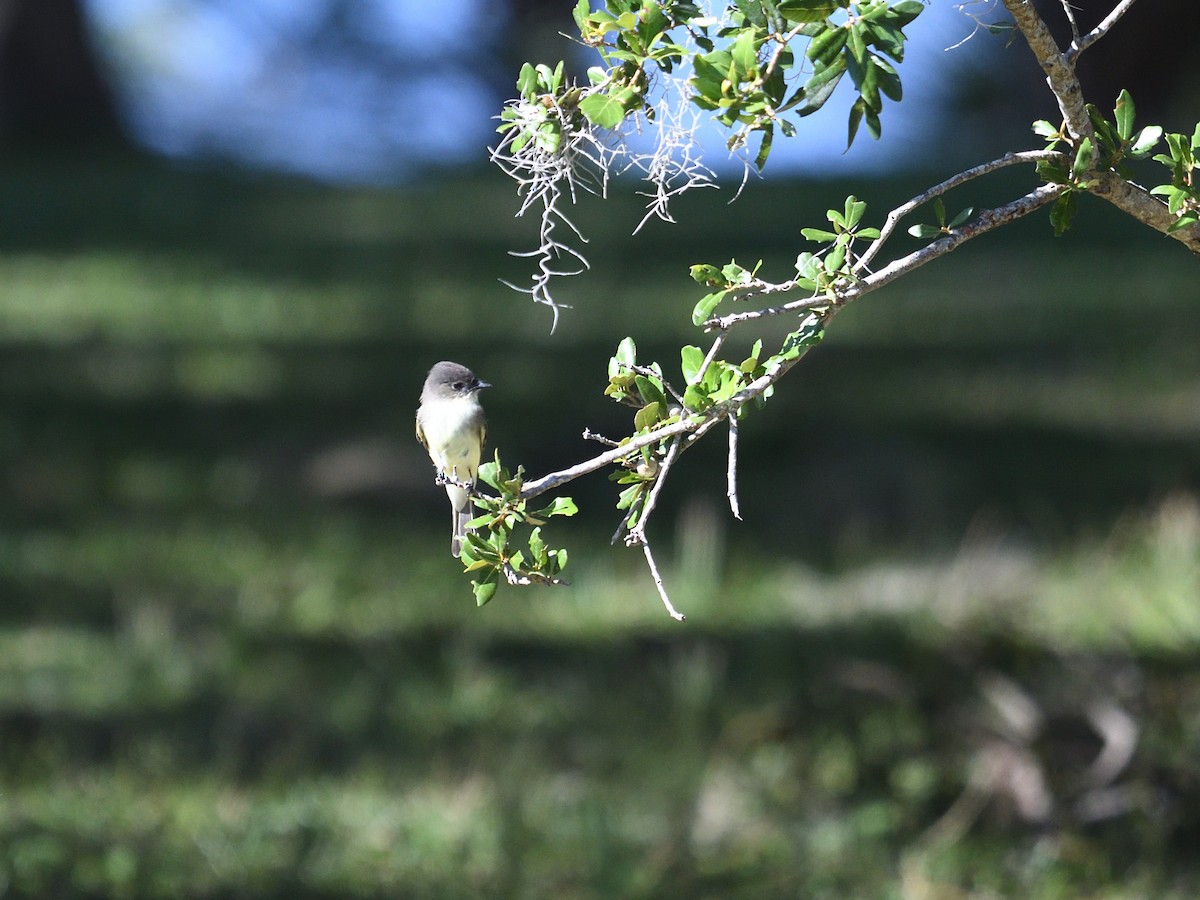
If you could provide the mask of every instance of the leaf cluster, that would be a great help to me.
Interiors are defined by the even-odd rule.
[[[974,207],[967,207],[961,210],[948,220],[944,203],[941,197],[936,197],[933,203],[933,208],[936,220],[935,224],[922,223],[911,226],[908,230],[909,234],[919,239],[934,239],[948,234],[966,222],[974,215],[975,211]]]
[[[769,156],[777,127],[786,138],[795,134],[795,123],[783,115],[790,112],[800,119],[823,108],[847,73],[858,95],[850,109],[847,146],[852,144],[862,122],[876,139],[881,135],[880,115],[884,97],[899,102],[904,94],[895,64],[903,62],[906,38],[903,29],[925,9],[917,0],[851,2],[847,0],[737,0],[729,7],[729,24],[715,31],[714,40],[705,28],[696,41],[701,50],[693,58],[693,74],[689,81],[696,105],[715,112],[717,121],[736,130],[729,141],[731,148],[743,145],[751,133],[762,135],[755,163],[761,170]],[[792,42],[808,39],[799,60]]]
[[[801,229],[802,236],[811,241],[832,244],[823,254],[801,253],[797,260],[797,287],[818,292],[830,293],[838,280],[853,279],[854,252],[852,247],[857,240],[878,240],[881,231],[873,227],[865,228],[859,227],[867,207],[867,203],[850,194],[846,199],[842,210],[827,209],[826,217],[833,230],[807,227]]]
[[[1174,231],[1200,221],[1200,197],[1194,176],[1200,144],[1200,123],[1190,137],[1180,133],[1165,133],[1160,125],[1147,125],[1135,131],[1136,107],[1133,98],[1127,90],[1122,90],[1117,98],[1111,120],[1093,104],[1085,105],[1094,133],[1073,143],[1064,125],[1056,126],[1043,119],[1032,124],[1034,133],[1046,140],[1048,149],[1057,149],[1061,144],[1075,150],[1068,164],[1049,160],[1038,163],[1038,173],[1045,181],[1068,186],[1051,208],[1051,221],[1058,236],[1069,228],[1075,212],[1077,191],[1087,189],[1097,170],[1111,170],[1127,180],[1133,176],[1127,163],[1147,159],[1165,137],[1168,152],[1154,155],[1152,159],[1169,169],[1171,181],[1151,187],[1150,193],[1164,198],[1170,213],[1178,217],[1168,231]]]
[[[1171,231],[1200,222],[1200,191],[1196,182],[1196,173],[1200,151],[1200,122],[1190,138],[1180,133],[1170,133],[1166,135],[1167,153],[1154,155],[1154,160],[1167,167],[1171,174],[1171,182],[1153,187],[1151,193],[1165,198],[1169,211],[1179,217],[1171,227]]]
[[[590,126],[613,131],[634,113],[656,118],[648,93],[655,72],[671,74],[678,65],[691,63],[688,84],[692,101],[732,131],[730,148],[744,146],[752,133],[762,135],[755,163],[761,169],[769,157],[776,129],[786,136],[795,134],[795,123],[783,115],[807,116],[824,106],[847,74],[858,95],[849,112],[848,147],[863,124],[878,139],[884,98],[899,102],[904,92],[895,66],[903,61],[906,41],[903,29],[925,9],[920,0],[733,0],[718,20],[693,3],[674,0],[610,0],[594,11],[588,0],[579,0],[573,13],[582,43],[599,51],[603,65],[589,68],[587,87],[564,84],[561,67],[525,64],[517,81],[519,96],[502,111],[499,132],[518,131],[509,149],[514,155],[529,146],[550,156],[561,151],[564,133]]]
[[[548,505],[535,510],[528,509],[528,501],[520,497],[524,476],[522,466],[513,474],[504,468],[497,450],[493,460],[479,467],[479,479],[497,491],[495,497],[475,492],[472,497],[473,504],[484,512],[470,521],[461,556],[465,572],[476,574],[471,584],[479,607],[491,600],[502,578],[512,584],[561,584],[559,576],[568,561],[567,550],[549,548],[542,537],[542,528],[550,518],[557,516],[574,516],[579,510],[570,497],[557,497]],[[529,529],[522,546],[515,536],[517,531]]]

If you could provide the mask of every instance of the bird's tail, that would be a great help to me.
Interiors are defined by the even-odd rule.
[[[473,505],[468,502],[467,506],[462,509],[452,509],[452,555],[456,558],[460,557],[462,545],[468,530],[467,523],[474,517]]]

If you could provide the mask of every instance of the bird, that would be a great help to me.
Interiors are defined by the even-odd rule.
[[[465,524],[473,518],[469,494],[474,485],[487,434],[486,416],[479,400],[480,391],[491,386],[488,382],[482,381],[466,366],[450,361],[440,361],[431,368],[424,383],[416,416],[416,436],[429,455],[438,472],[439,481],[444,481],[452,510],[452,556],[459,558],[467,529]]]

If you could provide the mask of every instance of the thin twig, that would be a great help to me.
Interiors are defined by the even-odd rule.
[[[949,253],[965,242],[1025,216],[1055,200],[1067,188],[1056,184],[1045,184],[1020,198],[997,208],[983,211],[976,218],[924,247],[892,262],[867,276],[854,282],[838,293],[835,306],[839,309],[853,301],[886,285],[903,275],[931,261]],[[777,306],[747,312],[730,314],[711,321],[712,326],[727,329],[742,322],[831,305],[831,299],[825,294],[813,297],[806,297]]]
[[[738,438],[738,420],[736,413],[728,417],[729,429],[727,479],[727,495],[731,510],[733,516],[741,522],[742,518],[737,489],[737,460]]]
[[[686,616],[675,609],[671,602],[660,573],[654,559],[649,543],[645,541],[643,536],[641,544],[649,569],[661,599],[669,615],[674,619],[681,622],[686,621]]]
[[[654,483],[643,505],[636,525],[631,528],[625,539],[626,546],[633,546],[639,543],[645,543],[645,526],[654,510],[670,469],[684,448],[684,442],[681,436],[673,441],[655,477]]]
[[[1071,5],[1071,0],[1060,0],[1065,15],[1069,23],[1073,39],[1073,46],[1078,45],[1080,38],[1080,34],[1075,16],[1073,7]]]
[[[525,484],[519,496],[522,499],[530,499],[571,481],[621,460],[639,451],[643,448],[681,434],[698,430],[704,420],[689,417],[646,433],[597,456],[561,471],[548,474]]]
[[[1065,57],[1068,63],[1073,65],[1080,55],[1094,43],[1104,37],[1115,24],[1134,4],[1135,0],[1121,0],[1105,18],[1091,31],[1081,38],[1076,34],[1073,44],[1065,53]]]
[[[1093,136],[1094,130],[1086,110],[1081,87],[1073,68],[1059,48],[1047,26],[1039,14],[1032,0],[1003,0],[1005,6],[1021,32],[1046,76],[1048,85],[1057,102],[1071,137],[1075,140]]]
[[[1066,160],[1066,155],[1058,151],[1042,150],[1010,152],[1001,158],[977,165],[953,176],[917,195],[888,214],[878,238],[871,243],[859,258],[853,269],[855,274],[868,270],[869,265],[883,245],[891,236],[902,218],[917,208],[932,200],[969,181],[1010,166],[1045,160]]]
[[[715,338],[701,366],[689,384],[697,384],[702,381],[705,373],[716,357],[728,335],[727,330],[721,329]]]
[[[658,371],[650,367],[636,365],[627,367],[634,373],[659,379],[665,388],[677,402],[681,407],[684,402],[682,397],[672,384]]]
[[[597,433],[591,431],[590,428],[585,427],[582,436],[584,440],[589,440],[597,442],[609,447],[616,447],[620,446],[619,442],[612,440]]]

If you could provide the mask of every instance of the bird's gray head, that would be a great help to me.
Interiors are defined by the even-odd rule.
[[[442,361],[435,364],[429,372],[423,387],[421,398],[422,403],[433,400],[448,400],[472,396],[482,389],[492,386],[489,383],[482,381],[467,367],[451,361]]]

